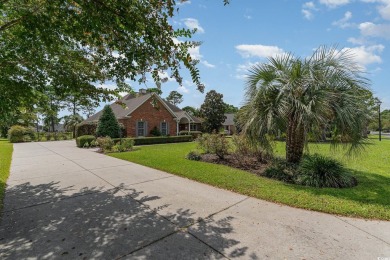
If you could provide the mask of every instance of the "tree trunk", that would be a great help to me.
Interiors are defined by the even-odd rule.
[[[76,115],[76,99],[74,96],[73,101],[73,115]]]
[[[54,118],[52,115],[51,120],[52,133],[53,132],[55,132],[55,127]]]
[[[300,162],[303,155],[304,145],[304,130],[303,126],[298,123],[300,122],[296,122],[294,115],[293,114],[289,116],[287,132],[286,149],[286,158],[287,162],[294,163],[298,163]]]

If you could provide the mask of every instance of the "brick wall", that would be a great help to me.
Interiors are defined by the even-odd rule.
[[[160,123],[164,121],[168,123],[169,133],[172,137],[176,135],[177,128],[176,122],[173,118],[173,116],[165,107],[161,102],[157,100],[159,110],[152,106],[151,101],[152,103],[152,97],[131,113],[131,117],[127,119],[120,119],[119,122],[123,123],[127,131],[127,137],[136,137],[136,125],[137,121],[142,121],[147,122],[147,136],[150,136],[150,131],[156,126],[160,131]]]

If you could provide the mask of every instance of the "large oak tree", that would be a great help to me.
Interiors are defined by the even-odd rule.
[[[79,92],[88,95],[98,101],[107,101],[122,91],[129,91],[129,85],[124,83],[127,79],[144,83],[149,74],[158,86],[168,79],[160,77],[167,74],[181,84],[182,80],[180,72],[183,67],[188,69],[198,90],[204,91],[196,65],[198,61],[191,58],[189,49],[201,43],[188,40],[195,31],[173,28],[169,21],[177,11],[176,0],[163,1],[159,0],[140,1],[136,0],[60,0],[56,1],[36,0],[5,0],[0,2],[1,15],[0,20],[0,117],[10,116],[13,112],[21,107],[33,107],[37,105],[38,96],[48,88],[55,91],[57,96],[65,96],[69,93]],[[107,80],[113,80],[118,84],[116,89],[101,88],[95,86]],[[0,118],[0,122],[6,121]]]

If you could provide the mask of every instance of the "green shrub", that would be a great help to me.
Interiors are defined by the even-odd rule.
[[[197,139],[199,147],[206,153],[210,153],[215,154],[221,159],[224,159],[224,156],[228,154],[230,148],[230,144],[226,137],[222,135],[218,134],[205,134]]]
[[[33,128],[25,127],[25,131],[24,133],[25,139],[29,140],[30,141],[34,141],[36,139],[35,136],[35,130]]]
[[[234,154],[238,157],[255,157],[257,161],[262,163],[266,163],[269,156],[267,156],[264,150],[260,145],[260,144],[250,142],[244,135],[233,135],[232,138],[232,142],[234,149]]]
[[[84,122],[77,125],[76,126],[76,133],[75,131],[76,137],[78,137],[84,135],[96,135],[97,123],[98,122]]]
[[[36,140],[38,141],[42,141],[44,134],[42,133],[36,133]]]
[[[198,137],[196,140],[197,144],[198,144],[198,148],[202,150],[205,153],[212,153],[212,146],[211,141],[210,134],[203,134],[203,135]]]
[[[302,185],[323,188],[321,187],[343,188],[348,187],[352,187],[357,185],[357,181],[340,162],[331,158],[326,157],[318,154],[308,156],[304,156],[299,166],[298,174],[296,179],[296,183]]]
[[[48,132],[46,132],[45,135],[46,141],[50,141],[52,137],[52,133]]]
[[[125,138],[127,139],[122,140],[122,144],[124,147],[126,151],[132,150],[134,145],[134,141],[133,139],[129,139]]]
[[[112,149],[115,143],[114,142],[111,138],[107,136],[108,137],[98,137],[96,140],[97,143],[101,150],[105,153],[110,152]]]
[[[263,176],[281,181],[288,183],[294,183],[294,176],[296,171],[296,167],[287,163],[286,161],[282,160],[274,160],[270,166],[264,171]]]
[[[93,140],[90,144],[91,147],[95,147],[99,145],[98,144],[96,140]]]
[[[103,109],[102,114],[99,119],[98,125],[96,131],[96,136],[101,137],[110,136],[108,137],[114,138],[118,138],[121,132],[120,126],[111,107],[107,104]]]
[[[89,147],[91,143],[91,142],[95,140],[95,136],[91,135],[85,135],[83,136],[77,137],[76,140],[77,147],[81,148],[86,146],[85,145],[87,142],[88,146]]]
[[[53,136],[55,141],[57,141],[61,138],[59,138],[59,133],[55,132],[54,131]]]
[[[19,125],[15,125],[11,127],[8,132],[8,138],[11,143],[15,143],[29,141],[36,139],[34,133],[32,129],[28,128]]]
[[[187,154],[186,159],[190,160],[199,161],[201,160],[201,156],[198,152],[194,151],[191,151]]]
[[[155,126],[150,132],[151,135],[154,136],[161,136],[161,133],[159,129]]]

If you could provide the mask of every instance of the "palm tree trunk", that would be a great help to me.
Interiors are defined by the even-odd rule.
[[[299,163],[303,155],[304,145],[304,129],[302,125],[297,122],[296,121],[294,115],[290,115],[289,118],[287,131],[286,150],[286,156],[287,162],[294,163]]]

